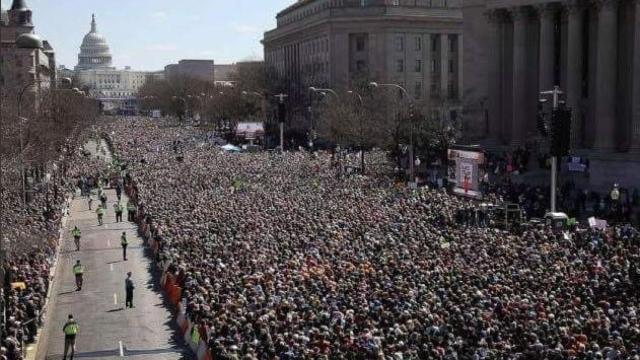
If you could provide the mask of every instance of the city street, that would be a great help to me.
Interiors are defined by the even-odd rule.
[[[77,196],[72,203],[66,229],[63,230],[64,239],[54,281],[47,318],[38,349],[37,359],[55,360],[62,359],[64,348],[64,337],[62,328],[69,314],[73,314],[80,327],[76,345],[76,358],[88,358],[105,359],[131,357],[138,359],[190,359],[191,355],[181,345],[181,340],[176,340],[172,317],[159,291],[158,280],[153,278],[154,271],[145,251],[142,240],[137,234],[136,226],[126,221],[126,211],[123,217],[125,222],[116,223],[113,206],[117,201],[116,190],[107,190],[107,210],[103,226],[98,226],[95,210],[100,200],[94,199],[91,211],[86,198]],[[130,270],[135,284],[134,309],[126,309],[124,279]],[[75,292],[75,279],[71,268],[79,259],[85,268],[83,289]],[[85,147],[95,157],[112,160],[106,145],[103,141],[99,150],[91,140]],[[77,252],[70,231],[76,225],[82,230],[81,251]],[[127,234],[129,245],[127,251],[128,262],[123,260],[120,238],[123,231]],[[123,193],[122,202],[126,204],[127,198]]]
[[[103,226],[97,226],[95,211],[98,201],[94,201],[91,211],[85,198],[76,197],[73,203],[57,270],[48,317],[43,333],[38,359],[62,359],[64,344],[63,326],[69,314],[73,314],[81,329],[77,339],[76,358],[87,358],[106,359],[128,357],[139,359],[190,359],[189,355],[184,354],[179,342],[175,340],[171,314],[165,305],[152,276],[151,264],[144,254],[142,239],[137,236],[135,227],[127,222],[116,223],[112,205],[117,201],[115,190],[108,190],[108,209]],[[133,273],[132,277],[136,286],[133,309],[125,309],[124,281],[129,270]],[[82,291],[76,292],[72,268],[78,258],[85,267],[84,284]],[[81,252],[76,252],[69,230],[77,225],[82,231]],[[120,237],[125,230],[129,241],[128,261],[123,261]]]
[[[147,0],[112,2],[5,0],[0,8],[0,101],[0,360],[135,359],[151,360],[522,359],[640,360],[640,31],[640,0],[366,1],[292,0],[178,3]]]

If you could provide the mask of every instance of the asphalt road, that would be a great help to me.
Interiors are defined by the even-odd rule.
[[[137,236],[135,224],[126,222],[126,210],[124,216],[124,222],[116,223],[113,205],[117,200],[115,190],[108,190],[108,205],[104,225],[98,226],[95,210],[99,201],[95,201],[90,211],[86,199],[77,196],[73,201],[53,287],[49,310],[40,341],[38,360],[61,360],[64,348],[64,336],[62,328],[69,314],[73,314],[80,327],[76,343],[76,359],[120,359],[124,358],[172,360],[177,359],[195,359],[194,355],[176,338],[177,334],[171,314],[163,297],[159,292],[158,281],[154,279],[150,261],[145,255],[142,239]],[[128,271],[133,273],[132,278],[136,286],[134,293],[134,309],[125,309],[125,278]],[[85,267],[84,285],[81,291],[76,291],[72,268],[78,258]],[[76,225],[82,230],[81,250],[77,253],[69,230]],[[120,237],[125,230],[129,243],[127,261],[123,261]],[[127,199],[123,196],[125,205]]]

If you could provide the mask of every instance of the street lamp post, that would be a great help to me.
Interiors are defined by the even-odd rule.
[[[411,115],[410,124],[410,158],[411,156],[410,163],[410,171],[411,181],[414,182],[415,180],[414,152],[414,133],[413,114],[409,114]],[[412,106],[411,99],[406,89],[400,85],[396,84],[388,84],[372,82],[368,85],[375,88],[382,87],[390,87],[399,89],[403,94],[406,98],[410,106]]]
[[[557,156],[552,156],[551,159],[551,197],[550,202],[551,208],[551,212],[556,212],[557,206],[557,197],[556,193],[557,189],[557,160],[558,162]],[[564,92],[560,90],[559,86],[555,86],[553,90],[551,90],[540,92],[540,95],[546,96],[551,94],[553,102],[553,111],[556,111],[558,109],[560,102],[560,95],[564,94]]]
[[[309,141],[310,151],[313,151],[313,148],[315,133],[314,115],[313,110],[313,96],[311,96],[309,109],[309,113],[311,124],[311,128],[310,132]],[[308,88],[312,94],[318,93],[325,96],[329,93],[335,96],[336,100],[340,99],[338,95],[333,89],[327,88],[317,88],[312,86]]]
[[[284,100],[289,96],[286,94],[282,93],[274,96],[275,97],[279,100],[279,112],[283,113],[279,113],[280,137],[280,145],[281,153],[284,153],[284,115],[285,117],[284,110]]]
[[[353,95],[355,95],[359,102],[360,106],[358,116],[359,116],[360,138],[360,146],[361,168],[361,174],[364,174],[365,169],[364,152],[363,146],[364,138],[364,133],[363,120],[362,111],[364,107],[364,101],[361,95],[353,90],[350,90],[346,93]]]
[[[326,93],[330,93],[336,97],[336,99],[338,99],[340,98],[336,91],[332,90],[334,89],[326,88],[318,88],[311,86],[313,87],[309,87],[309,90],[315,93],[315,92],[319,92],[322,93],[322,92]]]

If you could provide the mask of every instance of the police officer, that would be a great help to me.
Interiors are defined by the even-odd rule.
[[[103,219],[105,212],[106,212],[104,207],[100,206],[99,206],[96,211],[96,212],[98,219],[98,224],[99,226],[103,225]]]
[[[70,359],[73,360],[75,353],[75,345],[76,337],[79,332],[79,326],[71,314],[68,315],[68,320],[63,327],[63,331],[65,335],[65,340],[63,360],[66,360],[69,349],[71,350]]]
[[[76,284],[77,288],[76,291],[80,291],[82,289],[83,281],[83,276],[84,268],[81,264],[79,259],[73,267],[73,272],[75,276]]]
[[[130,200],[129,199],[127,206],[128,217],[128,221],[133,222],[135,222],[136,212],[137,210],[135,204]]]
[[[73,230],[71,232],[72,236],[73,236],[76,248],[76,252],[80,250],[80,244],[81,232],[80,230],[76,225]]]
[[[124,207],[120,201],[118,201],[114,206],[116,218],[116,222],[122,222],[122,216],[124,209]]]
[[[127,251],[128,241],[126,236],[126,232],[122,232],[121,239],[121,244],[123,251],[123,260],[126,261],[127,261]]]
[[[107,192],[102,192],[102,194],[100,196],[100,200],[103,208],[106,208],[107,204],[107,200],[108,200],[106,193]]]
[[[118,183],[116,186],[116,192],[117,200],[120,201],[121,201],[122,190],[122,186]]]
[[[135,286],[131,278],[132,273],[128,271],[126,280],[125,281],[126,301],[125,306],[129,308],[133,308],[133,291],[135,288]]]

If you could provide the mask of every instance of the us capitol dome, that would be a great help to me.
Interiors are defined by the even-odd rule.
[[[88,34],[86,34],[83,40],[78,57],[78,64],[74,70],[110,69],[114,69],[112,66],[112,56],[105,37],[98,33],[96,24],[95,15],[92,15],[91,30]]]

